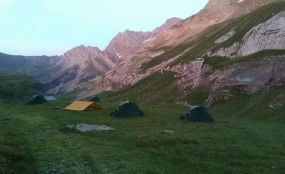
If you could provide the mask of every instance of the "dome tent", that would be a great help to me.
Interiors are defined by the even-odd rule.
[[[204,106],[200,106],[194,105],[195,106],[190,106],[190,107],[189,111],[184,114],[180,119],[183,120],[191,122],[203,122],[210,123],[214,121],[212,117],[208,112]]]
[[[123,102],[110,114],[111,116],[123,118],[123,117],[127,118],[134,117],[143,116],[144,114],[142,110],[133,102],[132,102],[127,101]]]
[[[98,102],[102,102],[100,98],[98,96],[94,96],[88,101]]]
[[[33,96],[31,100],[26,103],[26,105],[33,105],[37,104],[48,103],[48,101],[41,95],[37,95]]]

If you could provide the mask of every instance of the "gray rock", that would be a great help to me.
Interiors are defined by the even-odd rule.
[[[68,125],[66,126],[72,129],[76,129],[82,132],[94,130],[101,131],[112,131],[117,130],[113,128],[105,125],[91,125],[79,123],[80,124],[72,125]]]
[[[173,134],[174,133],[173,130],[164,130],[164,133]]]
[[[232,30],[230,31],[226,34],[219,38],[213,43],[217,43],[216,44],[222,43],[226,41],[232,37],[235,33],[235,32],[236,31]]]

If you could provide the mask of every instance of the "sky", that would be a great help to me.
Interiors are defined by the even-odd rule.
[[[177,17],[184,19],[200,11],[206,4],[209,0],[0,0],[0,52],[15,55],[23,55],[27,56],[44,55],[50,56],[55,55],[62,55],[67,51],[77,46],[82,45],[95,47],[104,50],[108,44],[119,32],[123,32],[127,29],[134,31],[151,31],[163,24],[168,18]]]

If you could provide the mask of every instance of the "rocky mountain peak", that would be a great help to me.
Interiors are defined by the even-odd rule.
[[[167,19],[165,23],[161,26],[158,27],[153,30],[151,36],[144,42],[144,46],[147,47],[151,41],[155,39],[157,35],[158,35],[165,30],[170,28],[177,24],[177,23],[182,21],[182,19],[176,17],[172,17],[174,18]]]
[[[151,32],[139,32],[131,31],[127,29],[122,33],[117,34],[111,41],[107,47],[106,47],[105,51],[112,59],[117,60],[124,59],[135,52],[142,47],[143,43],[151,34]]]
[[[144,46],[146,46],[147,45],[149,41],[153,40],[157,35],[166,29],[170,28],[174,25],[178,23],[181,19],[174,17],[167,20],[166,21],[162,26],[158,27],[151,32],[142,32],[132,31],[128,29],[126,29],[123,33],[121,32],[119,33],[114,37],[106,48],[105,51],[109,55],[111,59],[116,60],[122,60],[135,53]]]
[[[165,23],[161,26],[154,29],[152,33],[155,34],[162,32],[164,29],[170,28],[179,22],[183,20],[181,19],[176,17],[172,17],[174,18],[167,19]]]
[[[61,71],[54,71],[51,75],[57,77],[50,82],[45,84],[44,86],[48,93],[61,93],[72,90],[82,83],[84,83],[89,80],[110,70],[114,65],[114,63],[108,56],[105,52],[96,47],[93,47],[82,45],[75,47],[65,53],[61,59],[55,64],[54,68]]]

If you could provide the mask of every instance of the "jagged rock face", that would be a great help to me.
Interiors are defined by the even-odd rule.
[[[186,91],[188,91],[199,86],[204,83],[205,83],[205,80],[203,76],[204,73],[211,69],[211,67],[207,65],[204,64],[204,59],[200,58],[198,58],[194,61],[192,61],[188,63],[183,64],[179,64],[174,66],[170,68],[169,67],[164,69],[166,71],[171,71],[176,73],[177,75],[175,76],[180,78],[179,79],[176,84],[177,84],[177,91],[178,93],[182,93]]]
[[[143,45],[144,41],[148,39],[151,35],[151,32],[138,32],[127,30],[122,33],[120,33],[112,39],[108,46],[107,46],[105,50],[113,60],[118,60],[127,58],[129,55],[133,54],[140,49]]]
[[[82,45],[72,49],[64,54],[62,59],[59,60],[53,68],[54,69],[60,69],[60,71],[54,71],[53,76],[57,77],[51,81],[43,85],[45,89],[49,93],[54,94],[66,92],[74,89],[80,85],[80,84],[84,83],[89,80],[94,78],[98,75],[103,74],[109,70],[114,66],[114,62],[110,59],[107,54],[96,47],[86,47]]]
[[[284,49],[285,41],[285,12],[282,12],[265,22],[260,24],[252,29],[245,35],[241,41],[234,44],[230,47],[226,48],[222,48],[215,52],[211,52],[207,53],[209,57],[214,56],[239,57],[249,55],[258,52],[262,50],[275,49]]]
[[[161,47],[165,46],[169,46],[178,45],[186,41],[190,41],[193,37],[200,33],[205,29],[210,26],[227,20],[231,18],[237,17],[248,13],[259,7],[264,4],[277,1],[279,0],[246,0],[242,1],[238,0],[209,0],[208,4],[198,13],[188,18],[184,21],[179,23],[173,27],[169,29],[165,30],[159,35],[157,37],[150,45],[150,47],[156,45],[160,45]]]
[[[231,89],[235,88],[247,94],[254,94],[265,91],[268,91],[271,86],[278,85],[285,85],[285,55],[281,56],[273,56],[262,59],[264,60],[239,63],[238,63],[216,71],[208,77],[208,81],[212,82],[211,89],[212,90],[207,100],[208,104],[211,104],[217,100],[223,99],[224,96],[229,96]]]

